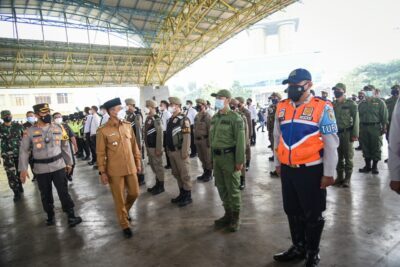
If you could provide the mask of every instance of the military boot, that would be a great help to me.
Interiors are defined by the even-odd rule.
[[[367,159],[366,157],[365,161],[365,165],[366,163],[365,167],[364,167],[361,169],[359,169],[359,172],[364,173],[369,173],[371,170],[371,159]]]
[[[151,191],[152,195],[157,195],[164,192],[165,191],[164,186],[164,182],[162,181],[158,181],[157,179],[157,183],[158,182],[156,186],[152,191],[152,193]]]
[[[147,192],[152,193],[153,190],[156,189],[159,183],[158,177],[157,179],[156,177],[156,182],[154,186],[150,188],[147,189]]]
[[[225,212],[224,216],[219,219],[218,219],[214,221],[214,225],[216,229],[221,229],[226,227],[229,226],[230,222],[231,222],[232,212],[228,209],[225,208]]]
[[[13,200],[14,202],[18,202],[21,198],[21,191],[20,193],[19,189],[13,190],[14,192],[14,196]]]
[[[337,171],[337,177],[335,181],[334,186],[341,186],[343,184],[344,180],[344,175],[343,171]]]
[[[317,267],[320,261],[320,257],[318,251],[307,251],[306,260],[306,261],[304,265],[306,267]]]
[[[350,182],[352,174],[351,171],[350,173],[346,173],[345,176],[345,178],[342,184],[343,189],[344,188],[346,188],[350,187]]]
[[[139,186],[145,185],[145,178],[144,174],[138,174],[137,177],[138,175],[138,180]]]
[[[178,203],[179,208],[180,207],[184,207],[192,203],[191,193],[190,189],[189,191],[185,190],[183,190],[183,195],[181,199]]]
[[[303,219],[299,216],[288,216],[289,225],[291,236],[292,242],[292,246],[287,250],[281,253],[275,254],[273,257],[275,261],[282,262],[287,262],[299,259],[304,259],[306,255],[305,242],[306,244],[305,237],[305,224]]]
[[[203,174],[197,177],[197,180],[202,181],[204,178],[206,173],[206,169],[203,169]]]
[[[49,226],[53,225],[55,224],[54,215],[55,215],[54,212],[48,212],[47,215],[46,225]]]
[[[244,176],[240,176],[240,185],[239,189],[242,190],[244,190],[246,186],[245,177]]]
[[[325,222],[324,217],[319,217],[316,222],[308,223],[307,222],[306,231],[306,241],[307,252],[305,266],[308,267],[313,267],[318,266],[318,265],[320,261],[319,250],[319,246],[324,226]]]
[[[230,223],[228,229],[231,232],[237,232],[240,228],[240,213],[238,212],[232,212],[232,215]]]
[[[72,209],[68,210],[67,215],[68,213],[68,223],[69,227],[74,227],[82,222],[82,221],[81,217],[77,216],[75,216],[74,211],[75,210]]]
[[[246,173],[249,169],[250,165],[250,160],[246,160]]]
[[[24,193],[24,189],[21,181],[19,179],[19,182],[18,189],[20,193]]]
[[[212,180],[212,170],[207,170],[206,168],[204,176],[202,181],[205,182],[210,182],[208,181]]]
[[[372,174],[379,174],[378,167],[377,168],[378,163],[379,162],[375,160],[373,161],[372,170]]]
[[[184,192],[183,188],[178,189],[180,190],[180,191],[179,195],[175,198],[171,199],[171,203],[175,204],[179,202],[180,202],[181,198],[182,200],[183,194],[183,190]]]

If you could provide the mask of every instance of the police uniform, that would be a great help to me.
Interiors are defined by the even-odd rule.
[[[18,163],[19,149],[24,129],[21,125],[15,122],[10,122],[10,126],[4,123],[0,125],[0,143],[1,155],[8,180],[9,187],[14,193],[14,201],[18,201],[24,191],[20,179],[19,180]],[[7,116],[12,119],[10,110],[2,110],[1,113],[1,117],[4,121]]]
[[[326,207],[326,189],[321,189],[322,176],[333,177],[337,163],[337,149],[339,142],[337,135],[337,127],[333,109],[324,101],[310,95],[303,103],[297,105],[290,99],[286,99],[278,103],[274,129],[275,153],[275,165],[281,168],[281,180],[284,211],[287,215],[292,239],[292,248],[282,253],[274,255],[275,261],[290,261],[297,258],[307,258],[306,266],[317,266],[319,261],[319,245],[325,221],[322,214]],[[291,72],[288,79],[284,80],[282,84],[297,84],[303,81],[311,81],[311,75],[306,69],[298,69]],[[290,85],[287,91],[299,90]]]
[[[27,172],[29,164],[29,157],[32,151],[34,166],[34,173],[36,174],[43,207],[48,216],[47,222],[48,226],[54,224],[54,201],[52,191],[52,182],[55,186],[64,212],[68,213],[68,224],[72,227],[78,224],[83,220],[79,217],[76,217],[74,213],[74,204],[68,192],[66,166],[70,166],[73,164],[68,142],[68,138],[63,131],[60,125],[43,121],[43,124],[37,123],[33,126],[25,130],[20,149],[19,162],[19,168],[20,172]],[[33,105],[34,112],[38,115],[40,112],[49,114],[43,118],[50,116],[50,109],[48,103]]]
[[[239,110],[241,113],[245,115],[247,121],[248,127],[248,133],[250,141],[250,142],[248,145],[246,142],[246,148],[245,152],[246,156],[246,170],[247,172],[250,166],[251,156],[251,141],[253,140],[255,145],[255,138],[253,135],[254,126],[253,123],[251,111],[245,107],[245,101],[243,97],[236,97],[235,99],[239,101],[240,105]]]
[[[164,186],[164,181],[165,177],[164,170],[162,163],[163,143],[163,132],[162,123],[160,117],[156,114],[151,113],[147,117],[144,124],[144,131],[143,135],[145,143],[147,149],[147,153],[150,166],[152,170],[156,176],[156,184],[152,187],[147,190],[154,195],[160,194],[165,191]],[[146,100],[146,107],[155,109],[157,107],[157,103],[152,100]]]
[[[335,100],[333,103],[338,129],[338,134],[340,142],[338,149],[338,164],[336,169],[337,171],[337,178],[334,184],[338,186],[348,187],[349,185],[353,169],[353,158],[354,154],[353,143],[353,138],[359,138],[359,117],[357,104],[353,100],[349,99],[345,99],[342,101]],[[342,83],[338,83],[332,90],[341,89],[346,93],[346,86]]]
[[[228,227],[228,230],[234,232],[238,230],[240,225],[241,195],[240,188],[240,180],[241,172],[236,170],[237,165],[245,164],[245,129],[243,120],[239,114],[229,109],[223,109],[214,115],[211,121],[210,139],[214,171],[215,183],[224,206],[225,212],[223,217],[215,221],[215,226],[218,228]],[[211,96],[215,97],[220,97],[231,98],[231,93],[227,90],[221,90]]]
[[[172,203],[176,203],[182,207],[192,203],[191,193],[192,187],[191,179],[189,173],[190,165],[189,160],[190,138],[190,120],[182,113],[174,115],[174,113],[168,122],[166,133],[166,147],[171,165],[172,174],[176,179],[179,187],[180,193],[177,197],[171,200]],[[171,105],[180,105],[182,104],[180,99],[176,97],[169,97],[169,101]]]
[[[141,163],[141,154],[130,122],[117,120],[110,118],[107,123],[99,127],[97,134],[96,147],[98,167],[100,174],[108,174],[110,189],[111,190],[118,219],[121,227],[124,231],[129,228],[129,211],[139,195],[139,188],[137,176],[137,168]],[[115,98],[104,103],[104,107],[108,110],[111,108],[121,104],[120,98]]]
[[[133,131],[139,150],[143,149],[142,148],[142,120],[143,122],[142,116],[140,112],[132,112],[128,110],[127,112],[126,110],[126,118],[125,116],[126,121],[130,122],[132,127]],[[138,173],[139,185],[144,185],[145,183],[144,169],[143,157],[141,160],[141,173]],[[135,108],[136,102],[133,98],[129,98],[125,100],[125,104],[128,105],[133,105]]]
[[[388,122],[388,111],[385,103],[381,99],[372,96],[367,98],[366,100],[360,103],[358,107],[360,120],[360,141],[366,166],[358,171],[365,173],[372,171],[373,174],[378,174],[377,164],[381,160],[382,134],[386,131]],[[370,89],[374,90],[374,86],[365,86]],[[373,164],[371,169],[371,160]]]
[[[211,117],[205,109],[203,112],[199,111],[196,115],[194,122],[194,142],[196,146],[197,150],[198,156],[202,164],[203,170],[203,174],[196,179],[205,182],[209,182],[212,178],[212,171],[211,152],[210,147],[209,134],[211,123]],[[198,105],[202,105],[206,107],[207,102],[203,99],[197,99],[196,102]]]

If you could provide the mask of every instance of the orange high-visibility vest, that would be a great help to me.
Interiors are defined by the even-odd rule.
[[[306,102],[295,109],[289,98],[278,103],[277,112],[281,133],[279,144],[276,149],[278,158],[281,163],[287,165],[294,165],[305,164],[315,162],[322,158],[323,148],[324,145],[322,139],[319,123],[325,107],[327,103],[323,100],[312,97],[307,104]]]

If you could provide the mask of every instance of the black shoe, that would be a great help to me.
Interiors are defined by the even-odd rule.
[[[157,178],[156,177],[156,182],[154,186],[150,188],[147,189],[147,192],[151,193],[157,186],[159,182]]]
[[[299,248],[293,245],[288,249],[288,250],[281,253],[275,254],[273,257],[274,260],[280,262],[287,262],[300,259],[304,259],[306,256],[306,254],[304,248]]]
[[[191,196],[191,191],[189,191],[183,190],[183,195],[181,199],[178,203],[179,208],[180,207],[184,207],[192,203],[193,202]]]
[[[379,174],[378,167],[377,168],[378,163],[379,162],[374,160],[373,162],[372,169],[371,167],[372,174]]]
[[[385,158],[384,163],[388,163],[388,159],[386,159]]]
[[[269,157],[269,161],[273,162],[274,160],[274,156],[270,156],[272,157]]]
[[[225,212],[224,216],[214,221],[214,226],[216,230],[221,229],[229,226],[232,218],[232,212],[229,210],[225,209]]]
[[[318,251],[307,251],[306,260],[305,265],[303,266],[308,267],[314,267],[318,266],[318,265],[320,261],[320,257],[318,253]]]
[[[19,190],[20,193],[24,193],[24,190],[21,182],[19,185],[18,191]]]
[[[17,191],[14,191],[14,196],[13,200],[14,202],[18,202],[21,198],[21,192],[20,194],[19,190],[15,190]]]
[[[93,166],[95,163],[93,161],[91,161],[87,163],[89,164],[87,165]]]
[[[75,210],[71,209],[67,212],[68,214],[68,224],[70,228],[74,227],[82,222],[82,221],[81,217],[77,216],[75,216],[74,211]]]
[[[244,176],[240,176],[240,185],[239,189],[242,190],[244,190],[246,186],[245,179],[245,177]]]
[[[139,186],[145,185],[145,178],[144,174],[138,174],[137,177],[138,175],[138,180]]]
[[[165,169],[171,169],[171,166],[169,165],[164,166]]]
[[[123,236],[126,238],[130,238],[134,235],[133,234],[130,228],[129,227],[124,229],[123,230]]]
[[[157,183],[155,188],[151,191],[152,195],[157,195],[162,193],[165,192],[164,186],[164,182],[162,181],[156,181],[159,183]]]
[[[175,198],[171,199],[171,203],[175,204],[179,202],[180,202],[181,199],[183,195],[183,189],[181,188],[179,189],[180,191],[179,195]]]
[[[49,226],[51,226],[55,224],[54,215],[54,213],[48,213],[48,217],[46,221],[46,225]]]
[[[271,177],[279,177],[278,173],[275,171],[271,171],[270,174]]]
[[[73,181],[71,180],[73,180],[71,175],[67,175],[67,180],[71,182]]]
[[[269,145],[268,148],[272,148],[272,145]]]
[[[371,160],[369,159],[365,159],[365,164],[366,164],[363,168],[359,169],[359,172],[364,173],[368,173],[372,170],[371,167]]]
[[[203,170],[203,174],[197,177],[197,180],[202,181],[204,178],[206,171],[207,170]]]
[[[205,173],[204,178],[203,176],[202,182],[207,182],[211,181],[213,177],[212,174],[212,170],[206,170]]]
[[[91,157],[87,156],[82,159],[82,160],[86,161],[90,159],[90,158]]]

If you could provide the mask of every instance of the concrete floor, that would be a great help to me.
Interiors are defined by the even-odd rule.
[[[2,167],[0,174],[0,266],[179,266],[303,266],[300,264],[277,264],[272,259],[273,254],[287,248],[291,244],[286,217],[282,209],[281,189],[280,180],[268,177],[272,166],[268,160],[271,153],[266,147],[267,133],[259,133],[257,148],[253,148],[253,160],[248,176],[248,183],[243,195],[242,227],[239,232],[233,234],[213,230],[213,220],[222,215],[223,211],[214,183],[195,183],[193,193],[194,204],[182,209],[170,204],[170,198],[175,196],[178,191],[175,181],[168,170],[166,192],[155,197],[147,193],[145,187],[141,188],[142,193],[132,210],[134,237],[128,241],[124,239],[116,219],[112,198],[108,188],[100,184],[97,175],[85,162],[79,161],[74,180],[68,187],[76,205],[76,211],[85,221],[75,228],[69,230],[55,191],[57,226],[47,227],[44,223],[45,215],[42,209],[37,185],[29,181],[25,186],[25,195],[19,203],[14,204]],[[321,245],[321,266],[400,266],[400,197],[389,190],[387,165],[380,163],[380,176],[358,174],[358,168],[362,166],[361,152],[356,152],[355,173],[351,189],[328,188],[328,208],[325,214],[327,221]],[[200,173],[200,162],[196,159],[191,159],[193,179]],[[147,166],[147,185],[153,184],[153,174]]]

